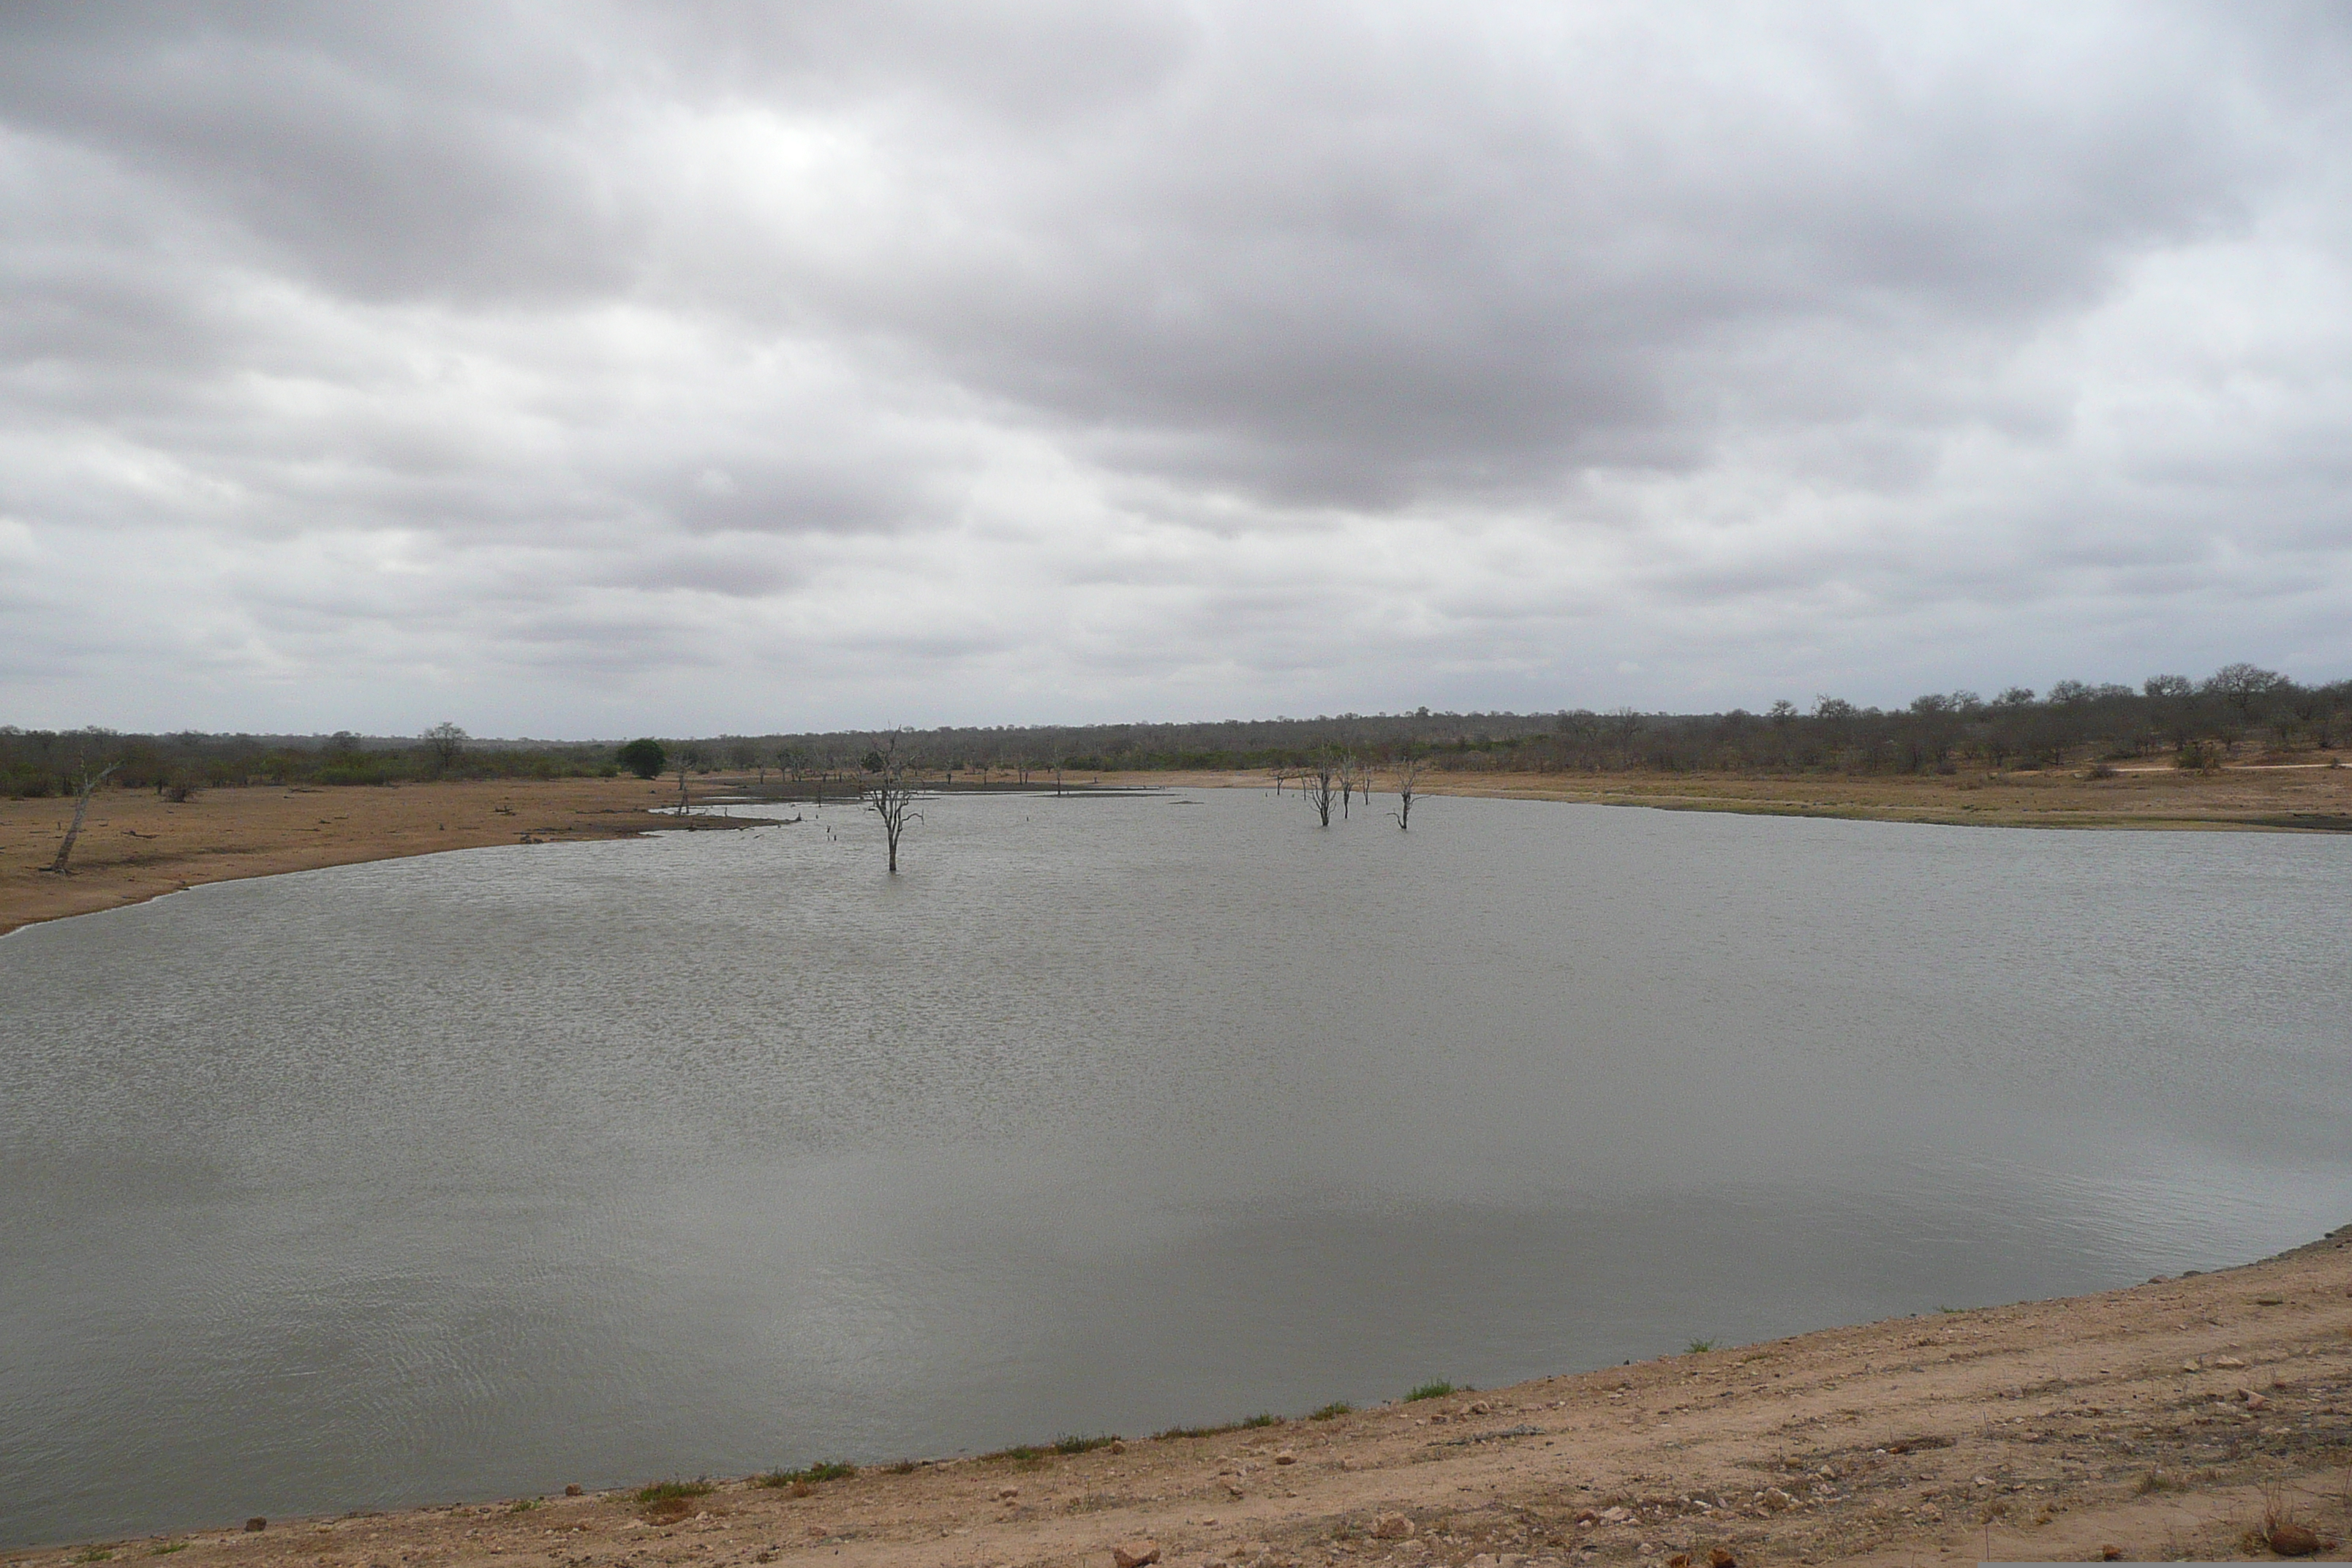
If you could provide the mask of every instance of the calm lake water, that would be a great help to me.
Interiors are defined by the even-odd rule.
[[[0,1542],[21,1542],[854,1458],[868,1461],[1386,1398],[1427,1377],[1486,1384],[1887,1315],[2077,1291],[2256,1258],[2352,1219],[2352,840],[2242,835],[2003,832],[1433,798],[1403,836],[1375,810],[1319,833],[1297,797],[1216,792],[1117,799],[960,798],[929,804],[896,881],[883,878],[873,819],[835,807],[795,827],[477,851],[207,888],[0,941]]]

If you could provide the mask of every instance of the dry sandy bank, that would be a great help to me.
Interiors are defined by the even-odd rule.
[[[861,1568],[1112,1568],[1115,1544],[1150,1541],[1165,1568],[1577,1568],[1730,1554],[1739,1564],[1911,1564],[1947,1561],[2269,1557],[2252,1531],[2289,1514],[2329,1541],[2352,1536],[2352,1226],[2321,1242],[2247,1268],[2077,1299],[1897,1320],[1350,1414],[1060,1456],[1012,1454],[876,1470],[798,1489],[726,1481],[665,1519],[624,1491],[214,1529],[168,1538],[0,1553],[0,1563],[53,1565],[173,1554],[179,1568],[492,1568],[492,1557],[578,1568],[772,1563]]]
[[[256,786],[206,791],[181,805],[147,792],[102,790],[94,795],[67,877],[47,873],[74,809],[71,799],[0,800],[0,932],[32,922],[133,903],[196,884],[492,845],[627,836],[658,826],[646,809],[676,802],[677,787],[628,778],[441,783],[351,787]]]

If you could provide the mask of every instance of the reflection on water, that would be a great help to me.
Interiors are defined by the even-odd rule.
[[[0,1541],[18,1542],[804,1462],[828,1453],[880,1458],[1384,1397],[1433,1375],[1481,1384],[1899,1312],[2071,1291],[2258,1257],[2352,1218],[2347,893],[2352,843],[2309,837],[1994,832],[1431,799],[1403,836],[1372,813],[1321,834],[1290,797],[1216,794],[1108,800],[960,798],[931,805],[896,882],[882,878],[871,819],[835,806],[795,827],[459,854],[216,887],[0,941]]]

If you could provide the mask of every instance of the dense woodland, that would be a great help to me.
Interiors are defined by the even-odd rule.
[[[2352,723],[2352,680],[2311,686],[2248,664],[2231,664],[2200,681],[2167,674],[2131,687],[2063,680],[2043,694],[2016,688],[1989,698],[1966,690],[1921,696],[1904,708],[1881,710],[1823,695],[1806,709],[1782,700],[1762,713],[1674,714],[1571,710],[1543,713],[1431,712],[1160,724],[976,728],[661,739],[664,771],[782,773],[788,778],[858,775],[885,746],[923,773],[975,784],[1038,782],[1057,773],[1181,769],[1298,769],[1341,752],[1373,765],[1417,755],[1435,769],[1469,771],[1932,773],[1972,770],[2090,768],[2151,757],[2208,769],[2253,753],[2334,751]],[[26,797],[74,792],[92,773],[111,767],[109,785],[179,794],[246,784],[382,784],[430,779],[614,775],[623,771],[619,743],[480,741],[446,723],[418,737],[124,734],[100,729],[50,731],[0,726],[0,792]]]

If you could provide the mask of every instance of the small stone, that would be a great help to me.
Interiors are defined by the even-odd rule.
[[[1612,1524],[1628,1522],[1635,1517],[1625,1507],[1613,1505],[1601,1510],[1598,1516],[1600,1521]]]
[[[2117,1562],[2125,1560],[2121,1548],[2113,1544],[2103,1544],[2100,1549],[2100,1562]]]
[[[1009,1500],[1019,1497],[1021,1489],[1017,1486],[1004,1486],[997,1489],[995,1495],[999,1500]]]
[[[1135,1540],[1114,1546],[1111,1553],[1115,1568],[1145,1568],[1160,1561],[1160,1550],[1157,1543],[1145,1540]]]
[[[1372,1533],[1375,1539],[1389,1540],[1409,1539],[1414,1534],[1415,1527],[1412,1520],[1404,1514],[1392,1512],[1380,1515],[1376,1520]]]
[[[1471,1403],[1466,1408],[1466,1413],[1471,1415],[1483,1415],[1489,1414],[1492,1406],[1486,1402],[1482,1400]]]
[[[1108,1451],[1114,1455],[1123,1455],[1127,1450],[1123,1441],[1115,1439],[1108,1446]]]
[[[1475,1555],[1470,1561],[1469,1568],[1497,1568],[1496,1560],[1493,1554],[1482,1552]]]
[[[1274,1462],[1279,1466],[1294,1465],[1298,1461],[1295,1452],[1286,1449],[1277,1452],[1274,1458]]]
[[[2269,1401],[2265,1395],[2250,1391],[2242,1391],[2244,1404],[2250,1411],[2259,1411],[2267,1407]]]
[[[2248,1363],[2241,1358],[2230,1356],[2214,1357],[2212,1364],[2218,1367],[2230,1368],[2244,1368]]]
[[[266,1530],[268,1523],[266,1517],[255,1516],[247,1519],[243,1527],[246,1532],[258,1532]]]
[[[2287,1522],[2273,1527],[2264,1537],[2271,1549],[2281,1556],[2293,1557],[2307,1556],[2318,1552],[2326,1544],[2315,1531],[2301,1524]]]
[[[576,1482],[566,1486],[563,1492],[566,1497],[579,1497],[583,1495],[583,1489]]]

